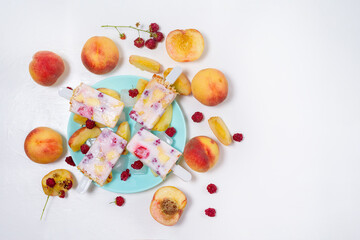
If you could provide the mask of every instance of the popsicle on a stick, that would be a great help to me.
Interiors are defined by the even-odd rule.
[[[72,96],[70,100],[70,111],[74,113],[95,121],[103,124],[111,128],[115,127],[120,117],[120,115],[124,107],[124,103],[91,87],[83,83],[74,89]]]
[[[131,153],[137,157],[145,164],[164,179],[173,167],[178,159],[183,154],[177,150],[163,141],[153,134],[148,131],[144,128],[141,128],[132,138],[129,142],[126,148]]]
[[[127,141],[122,138],[113,132],[109,129],[103,129],[102,133],[97,137],[94,143],[84,157],[77,167],[83,174],[101,186],[103,186],[120,156],[126,147]]]
[[[167,107],[173,102],[177,95],[176,89],[172,87],[169,82],[166,81],[161,77],[157,75],[154,75],[151,81],[147,85],[139,99],[130,113],[129,116],[147,129],[152,129],[159,120],[162,115]]]

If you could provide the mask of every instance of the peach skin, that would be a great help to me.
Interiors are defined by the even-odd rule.
[[[29,71],[31,76],[35,82],[43,86],[50,86],[54,84],[57,80],[63,73],[65,69],[64,63],[61,57],[54,53],[49,51],[40,51],[35,53],[32,60],[29,65]]]
[[[50,163],[56,161],[60,157],[63,152],[63,142],[62,137],[59,133],[52,129],[47,127],[39,127],[32,130],[27,136],[24,143],[24,149],[27,156],[33,161],[37,163],[45,164]]]
[[[214,166],[218,162],[219,154],[219,148],[217,143],[212,139],[208,137],[204,136],[198,136],[189,140],[186,144],[183,155],[186,162],[189,167],[195,171],[200,172],[206,172]]]
[[[87,40],[82,50],[81,57],[83,64],[89,71],[95,74],[105,74],[111,71],[115,68],[118,63],[119,59],[119,52],[117,47],[115,43],[110,39],[106,37],[99,36],[95,36]]]

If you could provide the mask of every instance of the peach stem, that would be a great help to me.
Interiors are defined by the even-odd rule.
[[[100,27],[106,27],[121,28],[129,28],[134,29],[138,31],[142,31],[144,32],[151,33],[150,31],[141,29],[131,26],[121,26],[107,25],[103,25]]]
[[[42,212],[40,220],[42,220],[43,215],[48,201],[49,197],[49,195],[48,195],[45,205]]]

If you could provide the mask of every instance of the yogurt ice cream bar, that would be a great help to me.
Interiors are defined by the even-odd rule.
[[[87,153],[77,167],[83,174],[101,186],[103,186],[120,156],[126,147],[127,141],[108,129],[103,129],[101,134],[97,138]]]
[[[176,97],[177,93],[175,89],[167,82],[162,78],[160,76],[154,75],[151,81],[147,85],[138,101],[136,103],[129,115],[131,118],[139,123],[149,130],[153,128],[160,118],[164,112],[167,107],[171,104]]]
[[[182,154],[182,153],[177,150],[166,143],[148,131],[143,128],[141,128],[132,138],[129,142],[126,148],[130,152],[141,160],[141,161],[164,179],[168,173]]]
[[[70,100],[70,111],[74,113],[103,124],[111,128],[115,127],[117,122],[124,107],[124,103],[95,89],[83,83],[74,89],[73,94]]]

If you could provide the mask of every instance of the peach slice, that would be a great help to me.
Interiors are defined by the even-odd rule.
[[[146,87],[148,83],[148,81],[143,79],[139,79],[137,83],[136,88],[138,90],[139,94],[138,96],[140,96]]]
[[[205,105],[210,106],[214,106],[219,104],[225,100],[228,94],[228,84],[227,80],[222,72],[216,69],[208,68],[209,69],[204,69],[200,71],[196,74],[192,80],[191,85],[192,92],[195,98],[200,102]]]
[[[217,138],[222,144],[226,145],[230,145],[232,142],[232,138],[228,129],[223,120],[219,117],[211,117],[208,121],[210,127],[212,131]]]
[[[74,114],[73,120],[81,125],[85,125],[87,120],[88,119],[77,114]],[[102,128],[106,127],[106,126],[100,123],[96,122],[95,122],[97,127]]]
[[[106,88],[98,88],[97,90],[116,99],[120,101],[121,101],[121,97],[119,93],[116,91],[112,89]]]
[[[41,182],[44,193],[49,196],[59,196],[60,191],[62,190],[65,192],[69,190],[72,187],[73,183],[73,178],[72,174],[68,170],[62,169],[57,169],[50,172],[43,177]],[[51,178],[55,180],[55,184],[52,188],[46,184],[47,178]]]
[[[189,80],[185,74],[183,72],[176,80],[172,85],[176,90],[179,94],[184,95],[190,95],[191,93],[191,84]],[[164,77],[166,80],[166,78],[173,68],[167,68],[164,72]]]
[[[150,207],[150,212],[153,218],[158,222],[166,226],[171,226],[176,224],[180,218],[187,203],[187,199],[184,193],[175,187],[170,186],[166,186],[158,189],[155,193],[151,202]]]
[[[82,145],[90,138],[95,138],[99,136],[101,132],[100,128],[96,127],[89,129],[85,127],[82,127],[73,133],[73,134],[70,138],[69,137],[68,144],[73,151],[75,152],[80,150],[81,145]]]
[[[218,160],[219,156],[219,148],[217,143],[212,139],[208,137],[204,136],[198,136],[191,139],[187,142],[185,146],[183,155],[186,162],[189,167],[195,171],[200,172],[206,172],[213,167],[214,167]]]
[[[24,149],[27,156],[34,162],[43,164],[50,163],[55,161],[62,155],[63,151],[63,142],[62,137],[59,133],[52,129],[47,127],[39,127],[32,130],[27,136],[24,143]]]
[[[145,57],[135,55],[131,55],[129,58],[129,62],[136,67],[144,71],[147,71],[153,73],[160,73],[161,67],[160,63],[152,59]]]
[[[169,33],[166,38],[166,49],[169,56],[174,60],[178,62],[189,62],[197,60],[202,55],[204,48],[204,40],[202,34],[198,30],[194,29],[188,29],[184,30],[175,30]]]
[[[116,132],[116,134],[123,138],[124,139],[128,142],[129,142],[131,135],[130,127],[128,122],[126,121],[124,122],[122,122],[119,126]],[[122,155],[126,155],[128,153],[127,148],[122,154]]]
[[[113,176],[111,171],[110,174],[104,184],[104,185],[109,183],[113,180]]]
[[[161,116],[159,120],[153,128],[152,130],[157,131],[164,131],[169,127],[172,120],[173,108],[171,103],[165,110],[162,116]]]

